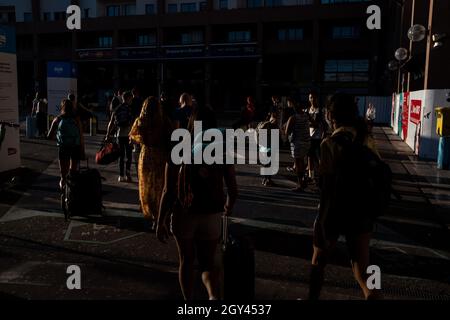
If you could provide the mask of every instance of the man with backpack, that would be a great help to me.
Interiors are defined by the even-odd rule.
[[[367,283],[368,276],[367,271],[369,264],[369,246],[372,235],[375,220],[387,210],[391,194],[392,173],[388,165],[383,162],[374,148],[366,126],[364,120],[358,116],[358,109],[351,95],[339,93],[331,97],[327,114],[333,126],[333,134],[321,143],[320,171],[321,183],[321,190],[319,212],[314,225],[314,250],[311,273],[309,299],[314,300],[319,298],[328,256],[341,235],[345,236],[350,255],[353,273],[367,300],[378,298],[378,292],[368,288]]]
[[[110,118],[111,118],[114,111],[115,110],[123,103],[123,95],[124,91],[122,89],[118,89],[118,90],[114,92],[114,95],[109,106],[109,114]]]
[[[117,107],[112,113],[111,119],[108,126],[106,140],[110,138],[113,132],[115,132],[115,137],[117,138],[120,149],[120,157],[119,164],[120,174],[118,180],[120,182],[131,182],[132,180],[131,176],[132,154],[132,145],[129,138],[129,133],[131,129],[133,119],[131,109],[130,108],[133,96],[131,92],[125,92],[122,97],[124,102]],[[127,158],[126,165],[126,173],[125,170],[125,157]]]

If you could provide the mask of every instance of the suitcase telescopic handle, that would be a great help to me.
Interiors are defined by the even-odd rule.
[[[224,212],[222,219],[222,245],[224,250],[226,249],[228,242],[228,226],[229,220],[228,222],[228,217]]]

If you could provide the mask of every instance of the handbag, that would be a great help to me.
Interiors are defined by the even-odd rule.
[[[96,163],[99,165],[108,165],[118,160],[120,156],[120,150],[119,145],[115,142],[105,141],[102,145],[100,150],[97,152],[96,157]]]

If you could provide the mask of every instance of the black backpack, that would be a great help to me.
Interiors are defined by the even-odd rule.
[[[131,110],[129,106],[125,104],[121,104],[115,111],[115,118],[116,124],[119,128],[126,127],[130,126],[132,121],[132,115]]]
[[[202,165],[184,164],[181,165],[178,177],[178,205],[183,212],[198,213],[213,213],[222,212],[225,203],[225,199],[222,187],[224,165]]]
[[[342,151],[336,165],[336,179],[334,205],[334,209],[338,211],[341,216],[345,216],[351,220],[357,218],[364,216],[374,219],[385,214],[389,207],[392,191],[392,172],[389,166],[385,162],[380,159],[378,155],[369,148],[361,143],[354,142],[352,134],[341,133],[332,137],[332,140],[339,145]]]

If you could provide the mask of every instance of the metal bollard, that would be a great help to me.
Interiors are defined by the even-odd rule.
[[[90,120],[90,136],[96,136],[97,134],[97,121],[95,117],[91,117]]]
[[[450,170],[450,137],[440,137],[439,144],[438,155],[437,168],[440,170]]]

